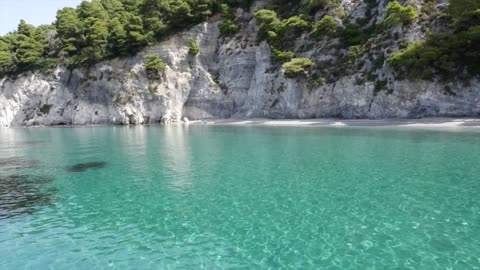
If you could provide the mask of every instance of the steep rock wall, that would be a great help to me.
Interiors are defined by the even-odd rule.
[[[61,68],[48,75],[30,72],[16,77],[8,77],[0,80],[0,127],[41,125],[134,124],[159,123],[166,114],[175,121],[185,117],[191,119],[220,118],[249,118],[256,117],[279,118],[315,118],[330,117],[353,118],[411,118],[439,116],[480,116],[480,83],[476,80],[466,83],[450,83],[446,92],[443,83],[429,81],[395,80],[388,65],[376,72],[388,83],[388,91],[377,91],[373,82],[358,80],[358,74],[346,75],[334,82],[319,86],[310,86],[305,78],[290,79],[285,77],[281,68],[272,64],[270,48],[265,42],[257,43],[257,28],[251,12],[238,9],[237,16],[242,22],[241,32],[233,37],[219,37],[218,22],[213,21],[202,23],[189,30],[175,35],[145,50],[134,57],[105,61],[91,67],[71,71]],[[168,65],[160,81],[148,80],[143,65],[145,54],[158,54]],[[322,58],[334,57],[320,49],[326,44],[319,42],[316,46],[302,52],[303,56]],[[197,58],[188,54],[188,41],[192,37],[200,45],[201,53]],[[422,36],[414,26],[410,31],[401,34],[407,39],[415,40]],[[358,4],[351,14],[359,13],[364,6]]]

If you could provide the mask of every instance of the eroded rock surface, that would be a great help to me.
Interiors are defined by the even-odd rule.
[[[474,79],[466,85],[459,82],[450,83],[446,92],[444,84],[435,81],[407,80],[396,80],[389,67],[385,65],[374,74],[386,82],[385,91],[376,91],[374,82],[359,79],[359,74],[346,75],[335,81],[318,86],[311,86],[305,78],[287,79],[280,68],[272,64],[270,47],[264,42],[256,42],[257,28],[251,12],[238,9],[237,14],[242,24],[241,31],[233,37],[220,37],[217,21],[205,22],[155,45],[132,57],[105,61],[91,67],[69,71],[61,67],[49,75],[29,72],[13,78],[9,77],[0,80],[0,126],[119,124],[141,124],[180,121],[184,116],[191,120],[211,118],[316,118],[329,117],[352,118],[408,118],[442,116],[480,116],[480,83]],[[151,53],[158,54],[168,65],[160,80],[148,80],[143,66],[144,56]],[[336,57],[322,47],[327,43],[319,41],[311,49],[302,51],[301,55],[315,60],[330,59]],[[366,6],[344,1],[343,5],[354,16],[362,17]],[[412,41],[423,37],[418,26],[399,33],[404,38]],[[201,53],[197,58],[188,54],[188,41],[191,37],[200,45]],[[377,11],[378,16],[384,16],[384,9]],[[302,36],[297,43],[302,44]]]

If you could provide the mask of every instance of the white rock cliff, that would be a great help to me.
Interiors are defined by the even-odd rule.
[[[226,38],[220,37],[217,22],[213,21],[203,23],[150,47],[133,57],[104,61],[91,67],[70,71],[60,67],[52,74],[46,75],[31,72],[17,76],[0,79],[0,126],[115,124],[136,124],[159,123],[167,117],[174,122],[186,117],[191,120],[210,118],[250,118],[255,117],[278,118],[316,118],[329,117],[352,118],[410,118],[440,116],[480,116],[480,83],[474,79],[467,85],[460,83],[450,83],[446,93],[445,86],[438,82],[389,79],[390,69],[384,66],[380,72],[387,82],[389,91],[375,91],[373,82],[359,82],[356,75],[347,75],[333,83],[312,87],[303,79],[286,79],[281,69],[272,65],[270,47],[264,42],[257,44],[255,21],[250,13],[239,10],[244,23],[241,32],[234,37]],[[144,55],[153,53],[159,55],[168,65],[160,81],[148,81],[143,65]],[[200,45],[201,53],[197,58],[188,54],[188,41],[191,37]],[[306,56],[328,57],[322,54],[314,56],[314,49],[302,53]],[[413,31],[404,35],[415,36]]]

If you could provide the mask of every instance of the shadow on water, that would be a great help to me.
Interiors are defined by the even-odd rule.
[[[33,213],[35,211],[36,207],[46,205],[50,203],[55,193],[55,189],[44,189],[44,185],[50,183],[53,179],[52,177],[27,175],[0,175],[0,220]]]
[[[13,158],[0,158],[0,168],[2,171],[13,170],[36,168],[40,167],[40,162],[36,160],[28,160],[30,161]]]
[[[97,169],[101,169],[106,167],[107,163],[105,162],[90,162],[88,163],[81,163],[71,166],[70,166],[65,169],[69,172],[84,172],[90,170]]]

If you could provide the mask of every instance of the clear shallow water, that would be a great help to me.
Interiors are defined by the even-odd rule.
[[[258,127],[196,127],[108,127],[84,128],[0,129],[0,269],[480,269],[480,133],[469,131],[439,131],[375,128],[280,128]]]

